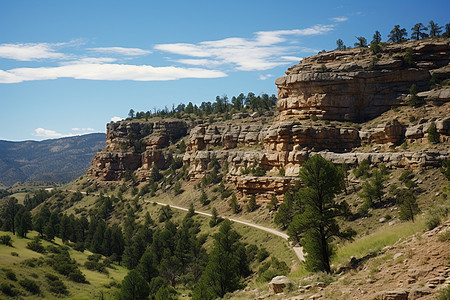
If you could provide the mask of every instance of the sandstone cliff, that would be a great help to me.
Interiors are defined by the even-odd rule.
[[[189,121],[192,116],[185,116],[184,120],[139,121],[133,120],[107,124],[107,145],[104,151],[97,154],[88,173],[93,178],[99,181],[121,181],[127,170],[135,171],[141,181],[146,181],[153,166],[163,169],[168,167],[174,156],[179,155],[188,169],[189,180],[198,181],[209,172],[209,164],[214,156],[225,171],[226,182],[241,196],[256,195],[260,201],[266,201],[274,195],[280,198],[294,181],[302,164],[312,155],[318,153],[337,164],[356,165],[364,160],[374,163],[384,163],[389,167],[411,168],[440,166],[442,160],[449,158],[450,114],[450,89],[445,85],[429,91],[429,81],[433,75],[436,80],[446,82],[450,77],[449,57],[450,51],[450,40],[410,42],[398,45],[385,45],[377,55],[370,54],[369,49],[354,49],[343,51],[334,51],[304,59],[301,63],[288,69],[286,76],[276,79],[279,99],[277,103],[279,113],[275,118],[257,119],[258,114],[239,113],[232,116],[231,120],[211,123],[204,120]],[[424,108],[416,109],[405,106],[408,90],[412,83],[417,84],[420,92],[418,96],[426,101]],[[435,123],[441,144],[429,145],[427,138],[430,125]],[[347,121],[358,121],[379,116],[388,110],[382,119],[367,123],[353,124]],[[248,169],[257,167],[264,171],[267,176],[250,176]],[[186,147],[186,152],[174,155],[182,140]],[[405,110],[410,108],[417,117],[413,121]],[[395,105],[401,105],[397,111],[390,108]],[[317,116],[319,120],[310,119],[311,114]],[[405,58],[407,51],[412,59]],[[410,149],[407,145],[417,145]]]
[[[285,76],[278,78],[275,82],[278,88],[278,107],[279,113],[278,120],[285,120],[293,116],[303,118],[309,118],[312,114],[322,119],[360,122],[375,117],[388,110],[393,106],[402,104],[408,91],[412,84],[416,84],[421,91],[428,90],[432,76],[436,79],[448,79],[450,74],[449,60],[450,56],[450,40],[437,41],[410,42],[399,44],[391,44],[383,46],[380,52],[373,55],[368,48],[359,48],[347,50],[329,52],[303,59],[300,63],[289,68]],[[435,95],[435,99],[440,99],[440,95]],[[441,95],[448,101],[448,96]]]

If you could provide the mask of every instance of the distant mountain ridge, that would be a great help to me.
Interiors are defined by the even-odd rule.
[[[50,182],[63,183],[68,182],[84,174],[89,166],[96,152],[105,147],[106,137],[105,133],[95,133],[78,136],[40,141],[26,141],[16,142],[0,140],[0,184],[9,186],[17,182],[33,181],[36,182]]]

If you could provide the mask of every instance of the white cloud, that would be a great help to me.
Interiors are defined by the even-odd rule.
[[[333,21],[336,22],[344,22],[348,20],[348,17],[335,17],[330,19]]]
[[[35,136],[47,138],[59,138],[63,137],[72,136],[72,134],[62,134],[57,132],[53,130],[49,130],[42,128],[36,128],[34,131],[33,135]]]
[[[284,60],[289,61],[298,62],[302,60],[304,58],[293,56],[281,56],[280,58]]]
[[[138,48],[134,48],[116,47],[98,47],[96,48],[88,48],[87,50],[93,51],[98,53],[115,54],[123,55],[128,56],[137,56],[146,55],[151,53],[151,51]]]
[[[44,80],[63,78],[68,78],[94,80],[123,80],[146,81],[160,81],[175,80],[185,78],[211,78],[226,77],[227,75],[220,71],[197,68],[182,68],[170,66],[168,67],[155,67],[148,65],[103,64],[81,64],[72,64],[55,67],[21,68],[12,69],[4,71],[0,69],[0,83],[17,83],[25,81]]]
[[[113,122],[117,122],[123,120],[123,118],[115,116],[111,118],[112,123]]]
[[[62,44],[36,43],[21,43],[17,44],[0,44],[0,58],[11,59],[21,61],[31,61],[43,59],[62,59],[66,58],[66,55],[62,53],[56,52],[55,47],[62,45]]]
[[[261,70],[267,70],[281,65],[285,65],[288,61],[292,61],[290,54],[297,52],[318,52],[311,48],[277,45],[288,41],[288,36],[307,36],[324,34],[334,29],[334,25],[319,25],[303,29],[268,31],[260,31],[255,33],[255,37],[251,39],[238,38],[234,37],[213,41],[205,41],[195,44],[182,43],[166,44],[159,44],[154,47],[157,50],[179,55],[194,57],[196,59],[179,59],[175,61],[185,64],[194,65],[211,66],[211,62],[215,65],[224,64],[233,66],[238,70],[248,71]]]
[[[260,75],[259,78],[261,80],[265,80],[270,78],[274,76],[271,74],[266,74],[264,75]]]
[[[71,129],[73,131],[89,132],[94,131],[94,129],[92,128],[79,128],[76,127]]]
[[[104,57],[100,58],[88,57],[84,57],[86,58],[81,58],[77,60],[65,62],[61,64],[63,65],[74,64],[99,64],[116,62],[117,60],[116,58]]]

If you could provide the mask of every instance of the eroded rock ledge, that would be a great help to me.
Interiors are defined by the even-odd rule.
[[[313,115],[323,119],[360,122],[377,116],[394,106],[403,104],[405,97],[412,84],[417,84],[419,91],[429,89],[430,80],[433,75],[438,79],[448,79],[450,74],[449,62],[450,54],[450,38],[438,42],[434,41],[410,42],[399,44],[392,44],[384,46],[381,51],[374,56],[367,47],[340,51],[334,51],[310,57],[303,59],[300,63],[289,68],[285,76],[278,78],[275,82],[278,88],[278,99],[277,106],[280,113],[276,120],[285,120],[291,117],[308,118]],[[436,99],[445,98],[445,95],[429,95]],[[410,53],[411,61],[406,56],[407,49]]]

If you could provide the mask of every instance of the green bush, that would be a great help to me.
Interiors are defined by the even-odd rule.
[[[446,300],[450,299],[450,285],[448,285],[448,286],[440,291],[437,299],[440,300]]]
[[[4,235],[0,236],[0,244],[6,245],[8,246],[12,246],[11,237],[8,235]]]
[[[49,288],[50,292],[51,292],[58,295],[66,295],[69,293],[65,284],[56,276],[52,274],[46,274],[45,276],[49,285]]]
[[[269,253],[266,248],[260,248],[257,253],[257,256],[256,257],[259,262],[261,262],[265,260],[269,255]]]
[[[32,241],[28,242],[26,248],[27,248],[33,251],[40,253],[46,253],[46,250],[44,246],[43,246],[41,241],[39,237],[35,237]]]
[[[436,144],[434,143],[439,143],[440,139],[440,135],[437,130],[436,125],[434,122],[432,122],[427,132],[428,132],[428,141],[431,143]]]
[[[18,292],[14,287],[13,285],[5,283],[1,283],[0,285],[0,289],[4,294],[8,296],[13,297],[17,296]]]
[[[361,162],[357,167],[353,169],[353,172],[354,176],[358,178],[363,177],[363,178],[370,177],[369,168],[370,170],[370,164],[368,160],[366,159],[362,161]]]
[[[12,270],[6,270],[5,274],[7,278],[8,279],[13,281],[17,281],[17,278],[15,274]]]
[[[33,280],[29,279],[22,279],[24,280],[20,280],[19,283],[22,287],[33,294],[40,294],[40,288],[38,284]]]

